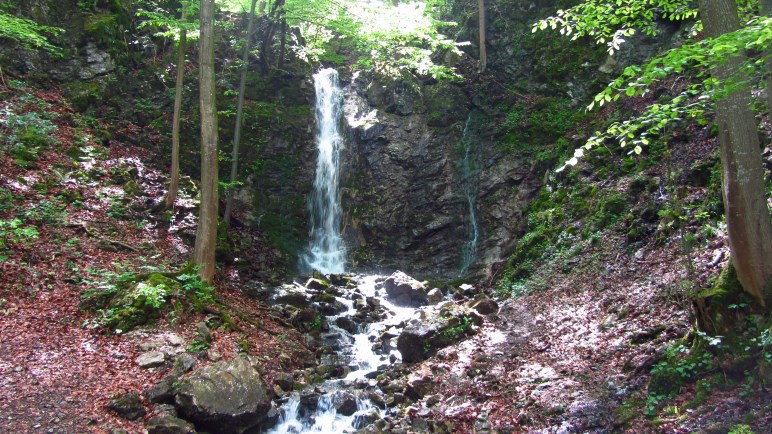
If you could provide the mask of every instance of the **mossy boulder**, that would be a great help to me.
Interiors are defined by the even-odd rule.
[[[221,433],[240,433],[259,424],[265,420],[272,407],[269,388],[249,361],[244,358],[238,358],[231,361],[219,362],[195,372],[181,384],[175,400],[179,412],[186,419],[195,423],[197,427]]]

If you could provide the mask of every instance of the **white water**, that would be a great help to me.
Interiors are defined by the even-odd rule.
[[[340,203],[339,177],[340,173],[340,152],[343,142],[340,130],[343,97],[338,82],[338,74],[336,70],[327,68],[318,72],[314,77],[316,96],[316,141],[318,152],[313,191],[309,202],[310,218],[310,240],[306,254],[302,256],[302,268],[317,270],[325,274],[344,272],[346,251],[340,232],[342,210]]]
[[[370,385],[375,385],[376,381],[366,379],[366,374],[375,371],[379,366],[387,364],[390,353],[377,354],[373,347],[373,342],[385,331],[405,322],[415,314],[418,309],[407,307],[398,307],[386,300],[384,290],[376,290],[376,282],[380,276],[363,276],[358,279],[357,293],[365,298],[370,297],[376,298],[387,313],[387,319],[364,326],[357,333],[351,334],[334,325],[335,320],[340,317],[351,317],[357,313],[355,303],[349,298],[340,297],[336,298],[347,307],[347,311],[335,316],[327,316],[330,328],[326,335],[340,335],[345,338],[341,340],[348,343],[336,355],[341,359],[345,359],[351,370],[343,379],[332,379],[316,385],[309,386],[308,390],[320,389],[323,393],[317,401],[316,410],[311,414],[302,414],[301,393],[294,393],[281,408],[282,414],[278,423],[269,433],[280,434],[324,433],[328,434],[351,433],[362,427],[361,417],[375,410],[382,415],[382,410],[376,408],[368,398],[357,396],[357,411],[349,417],[338,413],[333,402],[336,393],[347,390],[352,393],[356,393],[355,388],[349,388],[354,382],[368,381]],[[391,353],[400,358],[399,352],[394,349]],[[350,297],[353,293],[346,293]],[[396,330],[394,335],[400,334]]]
[[[462,193],[467,202],[468,208],[467,241],[462,248],[461,266],[459,276],[464,276],[475,259],[477,251],[477,245],[479,237],[479,230],[476,211],[476,203],[478,188],[479,169],[476,155],[473,153],[477,148],[470,130],[470,123],[474,112],[470,112],[465,125],[461,140],[464,154],[461,164],[462,178]]]

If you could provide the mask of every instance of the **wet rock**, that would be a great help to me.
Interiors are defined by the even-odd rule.
[[[361,429],[374,424],[381,418],[377,410],[373,408],[368,410],[355,416],[353,424],[354,429]]]
[[[400,271],[396,271],[384,281],[383,286],[387,294],[393,301],[396,305],[403,306],[421,306],[427,304],[427,291],[422,283]]]
[[[324,281],[320,279],[314,278],[310,278],[304,286],[309,289],[315,290],[324,291],[331,287],[330,283]]]
[[[282,290],[270,299],[270,304],[284,305],[288,305],[300,308],[305,308],[309,306],[310,302],[305,292],[301,291],[291,290]]]
[[[202,428],[224,433],[241,432],[262,422],[267,416],[272,406],[269,396],[269,390],[259,374],[245,358],[238,358],[231,361],[219,362],[195,372],[182,383],[176,397],[177,408],[184,417]]]
[[[321,395],[316,392],[311,392],[309,393],[305,393],[300,396],[299,408],[298,409],[299,414],[303,417],[313,414],[316,410],[318,406],[318,402]]]
[[[354,414],[357,410],[357,398],[352,393],[344,392],[339,392],[334,394],[332,398],[332,404],[338,413],[346,416],[350,416]]]
[[[146,411],[137,392],[129,392],[116,399],[108,404],[108,408],[116,412],[121,417],[128,420],[135,420],[145,416]]]
[[[147,369],[157,367],[163,365],[165,362],[166,357],[164,353],[160,351],[151,351],[144,353],[137,357],[136,362],[141,369]]]
[[[356,333],[358,326],[354,321],[347,317],[340,317],[335,320],[335,324],[342,329],[350,333]]]
[[[191,423],[174,416],[168,415],[161,416],[157,416],[150,419],[147,424],[147,430],[148,434],[192,434],[196,432],[195,428]]]

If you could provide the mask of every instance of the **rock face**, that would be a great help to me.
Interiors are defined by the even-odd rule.
[[[243,358],[238,358],[231,361],[219,362],[195,372],[192,376],[183,382],[176,397],[176,404],[181,416],[195,423],[198,427],[222,433],[240,433],[260,423],[266,418],[271,407],[268,388],[256,370]]]
[[[416,307],[428,304],[427,296],[427,292],[423,284],[415,279],[400,271],[396,271],[383,281],[383,286],[387,294],[393,301],[396,305],[403,306],[414,306]]]

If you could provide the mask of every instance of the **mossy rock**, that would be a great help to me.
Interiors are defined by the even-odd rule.
[[[669,396],[676,394],[684,384],[684,379],[672,366],[665,366],[664,368],[651,373],[648,389],[650,394]]]
[[[154,272],[142,281],[136,283],[123,293],[116,296],[110,304],[111,308],[107,312],[107,317],[104,321],[104,325],[111,329],[126,332],[140,325],[146,324],[152,320],[159,318],[169,299],[174,296],[179,296],[182,292],[182,285],[176,280]]]

